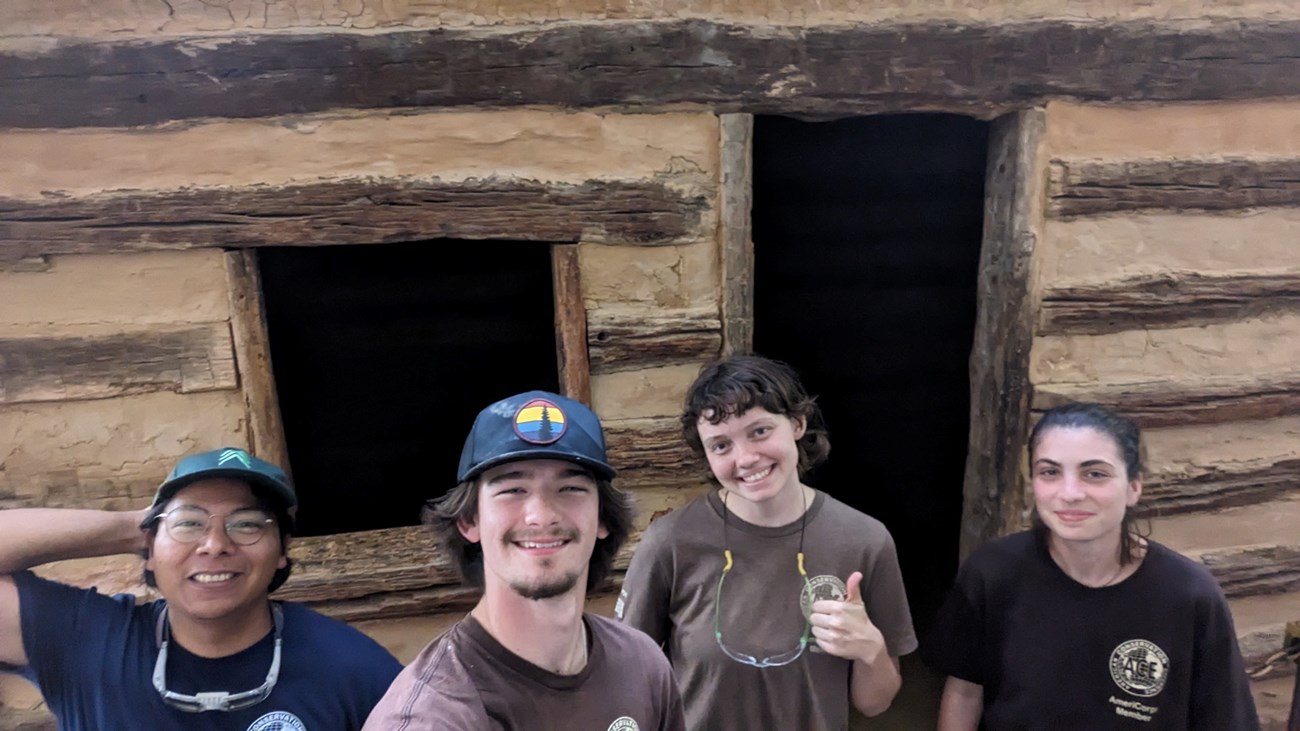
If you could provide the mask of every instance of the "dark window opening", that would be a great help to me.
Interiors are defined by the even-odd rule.
[[[298,534],[308,536],[416,525],[424,502],[454,488],[460,449],[477,412],[492,401],[528,389],[558,390],[550,246],[533,242],[436,241],[385,245],[264,248],[259,255],[270,348],[291,469],[299,495]]]
[[[927,629],[957,569],[964,471],[970,418],[968,365],[976,314],[976,288],[983,220],[988,123],[953,115],[919,114],[844,119],[819,124],[772,116],[755,118],[754,145],[755,351],[794,364],[818,398],[828,422],[832,446],[830,459],[810,480],[821,489],[883,522],[893,533],[918,632]]]

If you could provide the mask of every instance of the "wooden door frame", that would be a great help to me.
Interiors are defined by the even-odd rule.
[[[985,181],[985,210],[977,289],[977,318],[969,364],[970,412],[959,556],[964,559],[974,548],[991,539],[1021,529],[1026,523],[1028,504],[1021,468],[1023,444],[1030,418],[1029,356],[1034,333],[1033,254],[1042,231],[1048,171],[1044,141],[1046,114],[1042,107],[1005,114],[991,122]],[[751,229],[753,116],[748,114],[721,115],[722,185],[721,203],[722,237],[721,305],[725,354],[752,350],[754,254]]]

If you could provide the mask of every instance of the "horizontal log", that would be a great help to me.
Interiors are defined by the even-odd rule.
[[[600,373],[640,369],[690,361],[706,361],[717,357],[721,347],[721,321],[715,308],[699,310],[660,311],[631,314],[619,313],[589,312],[587,327],[589,357],[592,373]]]
[[[1084,334],[1103,334],[1143,328],[1168,328],[1203,324],[1215,321],[1250,319],[1271,312],[1300,310],[1300,273],[1215,275],[1195,272],[1170,272],[1158,274],[1142,275],[1104,284],[1053,288],[1044,292],[1041,305],[1039,334],[1079,333]]]
[[[1219,582],[1228,597],[1240,597],[1300,591],[1300,544],[1249,546],[1199,552],[1192,555],[1207,567]]]
[[[276,594],[277,598],[294,601],[310,600],[315,602],[348,599],[458,583],[459,577],[450,559],[436,545],[429,531],[423,525],[325,536],[296,538],[290,545],[290,554],[295,564],[290,579]]]
[[[1226,380],[1189,384],[1173,382],[1095,386],[1090,384],[1042,384],[1034,386],[1033,411],[1041,412],[1055,406],[1074,401],[1091,401],[1111,406],[1145,428],[1258,420],[1300,414],[1300,374],[1280,377]]]
[[[760,113],[862,114],[925,109],[991,116],[1061,96],[1093,101],[1169,101],[1284,97],[1300,95],[1300,56],[1294,51],[1300,21],[1222,19],[1169,22],[1085,23],[1061,20],[981,25],[946,22],[771,27],[738,25],[698,20],[570,23],[502,30],[469,28],[370,33],[298,33],[113,41],[65,41],[41,50],[24,49],[0,53],[0,127],[134,126],[197,117],[256,117],[342,108],[664,105],[694,102],[720,110]]]
[[[707,482],[707,467],[697,460],[685,443],[681,431],[680,423],[675,417],[621,420],[605,423],[606,441],[612,464],[619,470],[617,485],[640,485],[689,486]]]
[[[1260,503],[1294,493],[1300,482],[1300,459],[1287,459],[1254,469],[1237,470],[1212,467],[1190,474],[1164,475],[1156,474],[1144,481],[1140,506],[1145,514],[1166,516],[1181,513]]]
[[[706,196],[680,194],[657,182],[590,181],[576,184],[497,179],[458,181],[347,179],[298,185],[113,192],[82,197],[52,196],[40,200],[0,199],[0,260],[18,260],[53,254],[196,248],[388,243],[438,238],[521,240],[563,242],[583,240],[652,244],[692,237],[710,203]]]
[[[143,331],[102,335],[0,338],[0,404],[96,399],[156,391],[189,393],[237,388],[237,379],[229,325],[223,322],[202,325],[162,327]]]
[[[1274,160],[1235,159],[1220,161],[1172,160],[1106,161],[1052,161],[1049,214],[1060,218],[1152,209],[1226,211],[1260,207],[1300,205],[1300,159]]]

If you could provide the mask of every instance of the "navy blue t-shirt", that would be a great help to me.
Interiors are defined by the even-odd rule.
[[[402,667],[383,647],[355,629],[294,603],[283,603],[283,637],[280,678],[268,698],[249,708],[233,711],[187,712],[164,705],[151,680],[157,653],[156,623],[163,601],[138,604],[131,595],[108,596],[20,572],[12,575],[20,594],[23,640],[30,665],[17,670],[38,686],[63,731],[138,731],[142,729],[184,729],[188,731],[351,731],[359,728]],[[265,681],[273,657],[273,634],[269,634],[258,643],[234,655],[217,659],[199,658],[172,641],[167,664],[167,689],[184,694],[221,691],[236,693],[257,688]]]
[[[983,728],[989,731],[1122,729],[1136,731],[1253,731],[1260,728],[1227,602],[1217,582],[1205,567],[1153,541],[1137,571],[1119,584],[1091,589],[1071,579],[1051,558],[1044,540],[1033,532],[1023,532],[986,544],[968,558],[920,651],[930,667],[984,687]]]

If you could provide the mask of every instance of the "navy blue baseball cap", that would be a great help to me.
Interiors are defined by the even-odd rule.
[[[158,489],[152,504],[155,508],[164,504],[183,488],[197,481],[216,478],[243,480],[255,489],[259,489],[276,502],[291,516],[298,504],[295,492],[286,475],[282,469],[241,449],[227,447],[186,456],[179,461]]]
[[[477,417],[463,448],[458,469],[458,482],[469,482],[489,468],[505,463],[527,459],[555,459],[573,462],[590,470],[599,477],[610,480],[617,473],[608,463],[602,427],[596,414],[583,404],[560,395],[544,391],[529,391],[499,401],[482,410]]]

